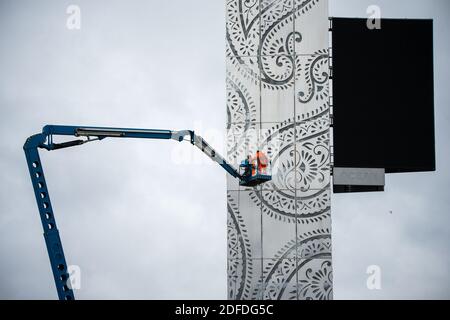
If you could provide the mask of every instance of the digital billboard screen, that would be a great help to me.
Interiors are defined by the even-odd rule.
[[[433,20],[392,19],[380,19],[380,29],[368,29],[367,19],[341,18],[332,18],[332,66],[334,167],[375,168],[385,168],[386,173],[428,171],[435,171],[434,89],[433,72]]]

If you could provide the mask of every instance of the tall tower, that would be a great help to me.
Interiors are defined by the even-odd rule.
[[[227,189],[228,209],[228,299],[246,299],[332,299],[331,224],[329,79],[329,41],[328,0],[226,0],[227,122],[227,157],[230,162],[239,165],[238,161],[261,150],[268,156],[271,162],[273,181],[254,188],[241,188],[235,178],[229,177]]]

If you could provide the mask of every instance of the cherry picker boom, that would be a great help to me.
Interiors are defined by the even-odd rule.
[[[50,261],[59,300],[73,300],[75,296],[70,285],[70,279],[62,245],[53,210],[38,150],[43,149],[51,151],[77,146],[90,142],[102,140],[106,138],[133,138],[174,140],[180,142],[187,140],[193,145],[197,147],[209,157],[216,162],[232,176],[239,179],[241,186],[256,186],[271,180],[273,178],[265,172],[259,172],[257,166],[246,159],[242,162],[238,170],[231,165],[206,142],[202,137],[198,136],[192,130],[177,131],[163,130],[95,127],[48,125],[43,128],[42,132],[29,137],[24,144],[24,150],[43,228],[45,241]],[[57,143],[53,141],[54,136],[73,136],[80,139]]]

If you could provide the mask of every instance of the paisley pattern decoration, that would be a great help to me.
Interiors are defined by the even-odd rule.
[[[257,107],[252,95],[248,92],[247,88],[238,81],[234,79],[232,75],[228,74],[226,82],[227,86],[227,153],[231,162],[235,164],[249,151],[247,147],[253,144],[257,140],[256,136],[257,114]]]
[[[238,80],[233,80],[231,74],[227,79],[227,128],[230,129],[231,127],[231,123],[240,123],[246,125],[242,128],[246,131],[248,130],[251,124],[255,124],[257,120],[256,117],[256,106],[250,94],[246,90],[246,88],[241,85]]]
[[[327,0],[226,0],[227,12],[226,54],[227,58],[227,159],[236,165],[247,156],[261,149],[271,161],[272,181],[255,188],[240,188],[233,178],[229,177],[228,192],[228,298],[233,300],[246,299],[284,299],[288,300],[307,299],[332,299],[331,226],[330,155],[328,22]]]
[[[314,259],[316,260],[307,260],[302,267],[302,274],[297,277],[299,277],[298,284],[298,294],[300,299],[305,300],[329,300],[333,298],[332,284],[333,282],[332,265],[331,260]]]
[[[228,297],[233,300],[242,299],[250,299],[250,294],[252,290],[251,283],[254,273],[253,268],[252,257],[246,228],[243,220],[239,213],[237,204],[230,201],[228,203],[228,228],[227,226],[228,234]]]
[[[289,300],[306,299],[327,300],[332,298],[332,281],[328,281],[332,278],[331,261],[331,241],[330,230],[324,229],[320,229],[313,232],[304,234],[286,245],[279,253],[275,259],[270,260],[264,268],[264,272],[262,288],[262,298],[265,300]],[[315,269],[313,266],[317,260],[323,263],[330,263]]]
[[[307,103],[314,98],[318,101],[323,101],[327,99],[329,94],[328,89],[328,83],[329,77],[328,70],[329,72],[328,59],[328,52],[325,50],[320,50],[311,56],[307,58],[307,62],[305,64],[305,81],[307,86],[306,91],[299,91],[297,97],[298,101],[301,103]],[[298,63],[301,64],[301,59],[300,57]]]

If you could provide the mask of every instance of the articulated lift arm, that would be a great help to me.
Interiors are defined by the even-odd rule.
[[[44,236],[59,299],[64,300],[74,300],[74,293],[69,284],[69,275],[61,241],[57,227],[38,150],[39,148],[51,151],[81,145],[89,142],[101,140],[108,138],[131,138],[175,140],[181,142],[188,138],[192,145],[196,146],[209,157],[220,165],[232,176],[239,179],[242,186],[253,186],[272,180],[270,175],[251,175],[251,166],[248,162],[243,162],[244,174],[241,174],[208,144],[202,137],[195,135],[194,131],[187,130],[183,131],[178,131],[143,129],[69,126],[48,125],[43,128],[42,133],[29,137],[24,144],[24,149],[44,232]],[[60,143],[56,143],[52,140],[54,136],[74,136],[80,139]]]

